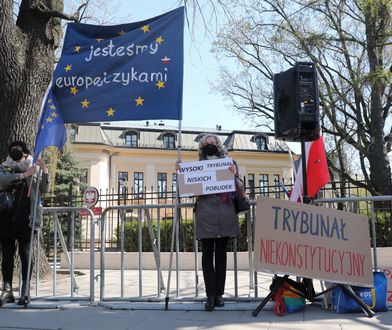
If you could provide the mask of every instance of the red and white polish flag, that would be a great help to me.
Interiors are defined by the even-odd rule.
[[[322,135],[319,139],[314,141],[305,143],[305,151],[307,164],[306,168],[307,188],[307,195],[312,198],[314,198],[321,188],[330,181],[330,176],[327,163],[325,150]],[[296,174],[295,183],[290,195],[290,201],[302,201],[302,196],[304,196],[302,166],[302,158]]]

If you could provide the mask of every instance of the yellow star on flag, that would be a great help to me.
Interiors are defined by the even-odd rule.
[[[52,117],[48,117],[47,119],[46,117],[46,122],[50,123],[51,121],[52,123],[53,119]]]
[[[117,33],[121,36],[122,36],[128,33],[122,30]]]
[[[76,95],[78,93],[78,89],[74,86],[72,87],[71,88],[71,92],[70,93],[74,95]]]
[[[82,47],[78,45],[74,47],[74,52],[75,52],[79,53],[81,48]]]
[[[111,107],[105,112],[107,112],[107,116],[109,117],[114,115],[114,113],[116,110]]]
[[[164,40],[162,36],[160,36],[156,38],[156,42],[159,44],[161,44]]]
[[[52,103],[52,99],[48,99],[48,104]]]
[[[143,105],[144,99],[143,99],[139,96],[136,100],[135,98],[136,104],[136,106]]]
[[[56,118],[58,115],[56,112],[52,112],[51,114],[51,118],[52,117]]]
[[[159,80],[155,85],[157,86],[159,90],[160,90],[160,89],[165,87],[165,83]]]
[[[104,40],[103,38],[96,38],[96,40],[98,43]]]
[[[72,65],[67,65],[65,68],[65,72],[71,71],[72,69]]]
[[[43,130],[45,126],[43,123],[41,126],[41,130]]]
[[[82,108],[88,108],[90,101],[87,101],[87,99],[85,99],[80,103],[82,104]]]
[[[56,108],[57,107],[53,104],[51,104],[49,108],[52,110],[55,110]]]
[[[149,25],[145,25],[141,27],[141,30],[145,33],[149,32]]]

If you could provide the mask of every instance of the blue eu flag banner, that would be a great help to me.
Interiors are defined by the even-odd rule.
[[[44,149],[49,146],[54,146],[60,149],[62,149],[66,141],[66,131],[62,117],[59,112],[58,103],[56,99],[52,94],[52,90],[49,90],[48,94],[43,107],[43,111],[41,117],[39,125],[35,144],[34,157],[34,162],[36,161],[40,153]]]
[[[182,7],[162,15],[140,22],[122,25],[110,26],[100,26],[75,23],[68,24],[61,57],[55,71],[52,86],[52,93],[57,99],[60,112],[65,123],[72,123],[156,119],[182,119],[183,61],[183,46],[184,8]]]

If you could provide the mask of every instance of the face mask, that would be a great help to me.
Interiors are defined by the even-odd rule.
[[[217,146],[213,144],[208,144],[202,148],[203,153],[209,156],[211,156],[217,154],[218,150]]]
[[[21,150],[15,149],[11,149],[10,153],[10,157],[15,161],[19,161],[23,156],[23,152]]]

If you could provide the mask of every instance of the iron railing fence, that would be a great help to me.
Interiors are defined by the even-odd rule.
[[[162,204],[173,203],[176,198],[176,193],[175,189],[168,189],[164,191],[158,191],[158,188],[154,186],[144,186],[138,192],[132,187],[121,192],[113,188],[104,190],[99,190],[100,195],[99,202],[101,207],[116,205],[135,204],[150,204],[157,201]],[[321,189],[318,195],[319,198],[326,198],[367,197],[371,196],[370,192],[360,186],[366,181],[356,180],[356,184],[346,181],[333,182],[326,185]],[[287,191],[292,190],[293,184],[290,179],[290,182],[276,182],[272,185],[260,185],[249,186],[247,181],[246,189],[251,199],[255,199],[259,196],[265,196],[283,199],[287,198]],[[69,187],[68,192],[62,195],[48,195],[44,197],[44,204],[49,207],[67,206],[71,206],[79,204],[83,204],[83,195],[72,183]],[[188,198],[181,198],[179,202],[184,203],[192,202],[195,199],[187,197]],[[392,182],[385,184],[389,187]]]
[[[136,193],[132,190],[129,192],[120,194],[114,190],[100,191],[100,196],[96,207],[98,212],[108,207],[128,205],[175,204],[176,192],[172,191],[159,192],[153,187],[144,187],[142,191]],[[385,202],[375,209],[377,231],[379,246],[392,246],[392,205]],[[339,182],[327,185],[318,193],[318,198],[335,198],[368,197],[372,195],[366,190],[348,182]],[[180,251],[185,252],[193,252],[193,225],[192,221],[193,211],[192,206],[182,210],[179,222]],[[276,184],[271,186],[246,187],[250,197],[253,201],[259,196],[265,196],[282,199],[287,199],[286,190],[292,190],[292,184]],[[44,207],[77,207],[83,206],[83,196],[70,187],[68,196],[50,196],[44,197]],[[165,208],[160,216],[160,229],[161,251],[165,252],[170,251],[170,245],[174,212],[174,208]],[[106,220],[108,226],[107,230],[106,249],[110,251],[118,251],[120,242],[119,228],[120,224],[120,217],[118,213],[112,211]],[[138,234],[137,215],[132,212],[126,212],[125,221],[125,251],[130,252],[137,251],[137,240]],[[75,248],[81,250],[89,250],[90,243],[84,228],[85,216],[75,214]],[[237,242],[238,251],[245,251],[247,247],[247,241],[246,232],[247,224],[244,217],[240,217],[240,235]],[[44,220],[43,233],[45,251],[50,256],[50,247],[53,243],[53,230],[50,226],[49,222]],[[59,212],[59,216],[67,246],[70,246],[70,230],[71,220],[68,214]],[[152,243],[147,236],[148,230],[147,223],[142,223],[143,242],[142,246],[145,252],[151,251]],[[179,203],[194,203],[196,198],[180,198]],[[371,210],[368,204],[360,211],[370,217]],[[347,207],[342,203],[335,208],[342,209]],[[157,219],[152,219],[153,227],[157,226]]]

